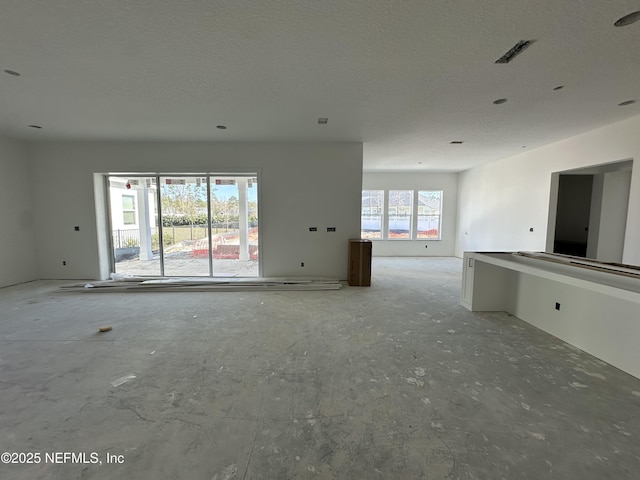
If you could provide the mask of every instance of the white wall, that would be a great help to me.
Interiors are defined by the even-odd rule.
[[[598,245],[602,207],[604,180],[604,173],[593,175],[592,191],[590,207],[590,214],[587,241],[587,245],[586,258],[598,259]],[[551,199],[550,209],[553,208],[553,196]],[[620,252],[620,257],[617,262],[621,262],[621,256],[622,252]],[[549,249],[549,242],[547,246]]]
[[[373,256],[450,256],[454,254],[456,222],[458,178],[458,173],[392,173],[364,172],[363,177],[363,190],[443,190],[443,198],[441,232],[441,240],[373,240]]]
[[[640,335],[640,324],[638,318],[639,303],[588,290],[562,282],[554,281],[534,275],[520,273],[516,280],[518,292],[514,307],[509,313],[593,355],[630,374],[640,378],[640,352],[637,347],[637,340]],[[555,310],[555,301],[561,304],[560,311]]]
[[[567,263],[563,264],[525,257],[514,257],[508,254],[486,255],[468,252],[463,263],[463,292],[462,305],[473,311],[505,311],[617,367],[630,374],[640,378],[640,351],[637,347],[637,340],[640,336],[640,323],[637,318],[640,307],[640,283],[637,278],[583,268]]]
[[[640,116],[634,118],[583,134],[521,154],[480,166],[459,174],[457,236],[455,250],[457,257],[465,251],[507,251],[518,250],[545,251],[550,195],[551,173],[591,165],[634,159],[624,243],[623,262],[640,266],[640,159]]]
[[[362,144],[350,142],[334,143],[309,143],[103,142],[39,142],[28,145],[34,178],[32,187],[37,214],[37,230],[38,274],[40,278],[91,279],[100,277],[93,174],[114,172],[145,173],[153,174],[191,172],[214,173],[260,171],[260,237],[264,276],[327,276],[347,279],[348,238],[359,237],[362,173]],[[308,226],[317,226],[319,231],[314,233],[308,231]],[[325,232],[328,226],[336,227],[336,233]],[[74,225],[80,226],[80,231],[74,231]]]
[[[36,279],[35,246],[33,220],[34,215],[31,195],[32,187],[25,146],[19,142],[0,137],[0,287],[16,284]]]
[[[627,221],[627,214],[629,198],[629,189],[632,171],[621,171],[609,172],[604,174],[602,203],[597,254],[598,260],[609,262],[621,262],[624,252],[624,234]]]

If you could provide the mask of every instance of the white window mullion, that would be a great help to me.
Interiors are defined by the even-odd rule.
[[[388,231],[389,223],[388,219],[389,211],[389,190],[384,190],[384,198],[383,227],[383,239],[388,239]]]
[[[418,216],[419,201],[419,197],[418,190],[414,190],[413,193],[412,217],[411,228],[411,233],[410,238],[413,240],[417,238]]]

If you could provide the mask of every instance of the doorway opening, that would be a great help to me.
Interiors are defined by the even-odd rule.
[[[551,252],[595,259],[606,262],[621,263],[623,255],[633,160],[624,161],[553,173],[551,180],[551,192],[547,244],[547,251]]]
[[[553,252],[563,254],[582,257],[587,257],[587,252],[590,216],[592,199],[593,175],[579,174],[562,174],[559,176],[558,195]]]
[[[142,175],[108,175],[108,182],[113,271],[117,274],[168,277],[259,276],[258,177],[256,173],[248,174],[203,174],[146,176]]]

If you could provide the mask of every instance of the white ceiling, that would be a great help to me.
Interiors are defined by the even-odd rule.
[[[640,8],[638,0],[110,0],[0,0],[0,133],[29,140],[50,139],[260,141],[364,141],[364,166],[367,171],[459,171],[640,114],[640,23],[620,28],[612,26],[617,19]],[[520,39],[538,40],[510,64],[493,63]],[[617,103],[636,98],[639,103],[621,108]],[[317,117],[329,117],[328,125],[317,125]],[[491,103],[500,97],[509,99],[503,106]],[[18,71],[22,76],[10,76],[4,69]],[[463,145],[450,145],[451,140],[464,140]],[[27,126],[31,124],[42,125],[40,131]],[[215,129],[221,123],[229,129]]]

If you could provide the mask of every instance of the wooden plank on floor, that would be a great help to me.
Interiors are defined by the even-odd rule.
[[[63,292],[75,292],[99,293],[108,292],[115,293],[132,292],[179,292],[246,291],[253,291],[336,290],[342,287],[341,283],[335,279],[325,278],[297,277],[262,278],[229,278],[222,280],[218,278],[166,278],[146,279],[135,282],[130,279],[124,281],[118,280],[112,280],[77,284],[60,287]]]

